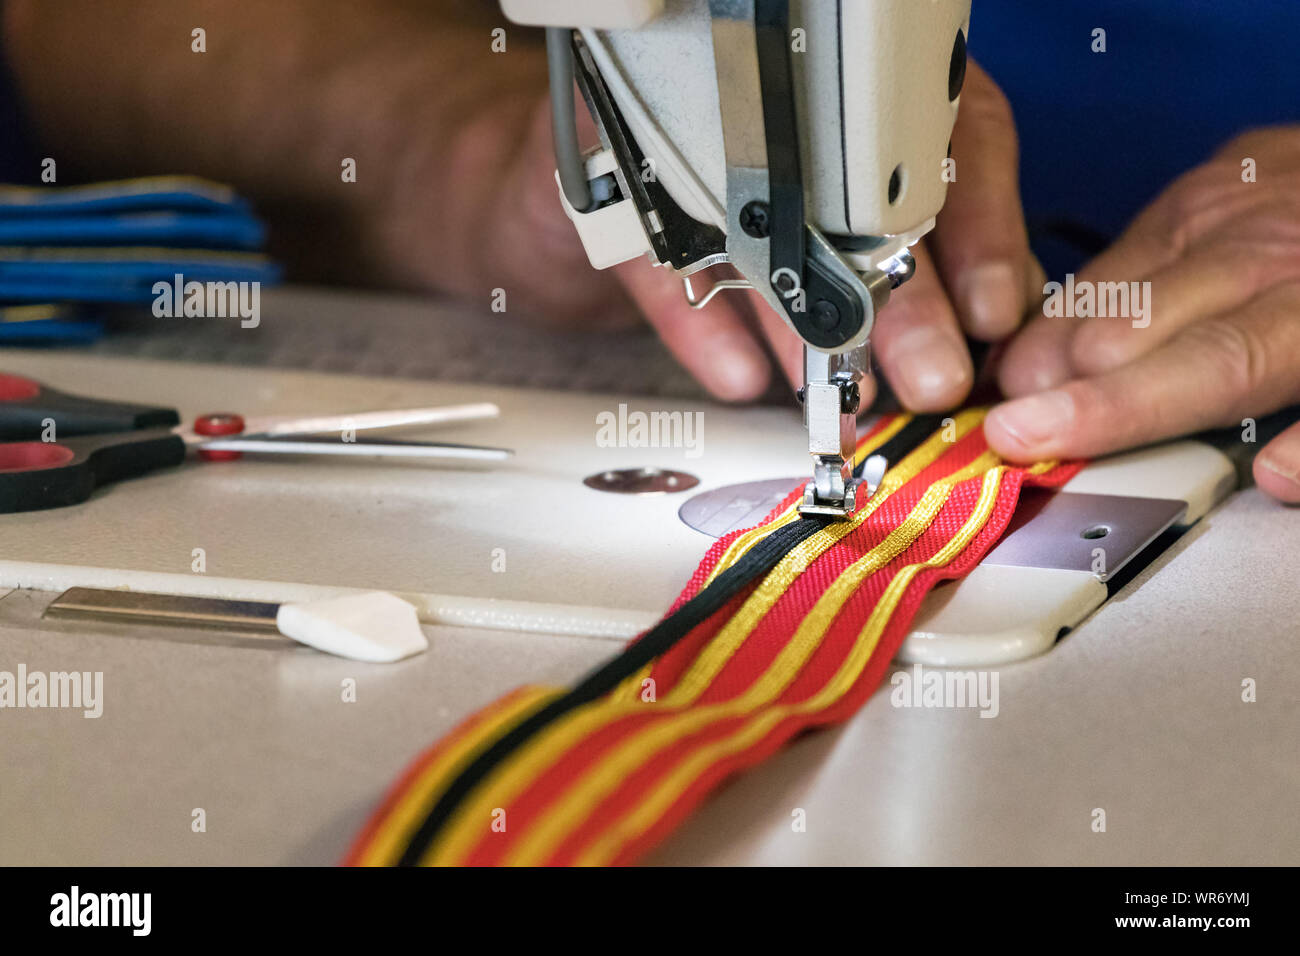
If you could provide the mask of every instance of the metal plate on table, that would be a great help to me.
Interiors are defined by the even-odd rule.
[[[276,616],[280,605],[273,603],[163,594],[125,590],[73,587],[65,591],[49,604],[42,616],[46,618],[78,618],[102,621],[146,622],[244,630],[278,632]]]
[[[681,520],[690,527],[712,537],[718,538],[734,530],[750,528],[758,524],[793,491],[807,482],[806,478],[789,477],[731,485],[698,494],[683,503],[678,513]]]
[[[696,476],[680,471],[650,467],[608,470],[591,475],[584,479],[583,484],[595,490],[622,494],[643,495],[660,495],[682,492],[695,486],[700,482]]]
[[[1104,583],[1161,534],[1182,517],[1188,505],[1180,500],[1076,493],[1027,488],[1022,490],[1014,518],[998,544],[985,557],[981,564],[1086,571],[1096,574]]]
[[[1135,556],[1183,516],[1187,506],[1180,500],[1059,492],[1028,487],[1022,490],[1016,513],[1006,533],[983,560],[982,564],[1088,571],[1105,583]],[[805,480],[798,478],[783,478],[732,485],[695,495],[679,508],[679,517],[688,527],[718,538],[732,531],[755,526]]]

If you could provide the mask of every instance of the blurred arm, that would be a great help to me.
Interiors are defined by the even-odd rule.
[[[502,23],[494,6],[465,0],[277,0],[273,3],[223,0],[4,0],[3,42],[45,154],[57,159],[60,183],[165,172],[191,172],[230,183],[254,198],[274,223],[275,251],[309,277],[369,281],[464,292],[484,266],[470,254],[479,211],[491,200],[493,166],[505,168],[520,149],[544,90],[545,62],[538,36],[512,27],[506,54],[492,54],[490,30]],[[346,156],[357,160],[357,182],[341,182],[341,163]],[[206,53],[192,52],[192,30],[206,30]],[[491,102],[488,117],[475,107]]]

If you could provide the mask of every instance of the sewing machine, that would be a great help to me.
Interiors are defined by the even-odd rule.
[[[764,510],[762,493],[738,494],[735,483],[768,478],[782,495],[805,465],[790,411],[649,398],[620,383],[586,393],[440,381],[419,369],[349,367],[373,377],[255,368],[247,359],[290,326],[303,330],[285,352],[362,351],[366,335],[457,350],[482,341],[482,315],[352,292],[268,294],[268,322],[237,340],[245,360],[222,366],[81,354],[6,353],[6,367],[101,396],[174,403],[187,415],[238,401],[254,414],[477,401],[499,402],[503,415],[466,439],[513,447],[517,456],[496,469],[326,468],[256,460],[141,477],[73,509],[7,516],[0,574],[1,667],[104,674],[103,714],[10,710],[0,753],[11,784],[0,789],[4,863],[334,863],[409,758],[485,703],[523,683],[573,683],[663,614],[714,535]],[[1202,441],[1185,441],[1092,463],[1052,500],[1025,517],[969,576],[928,596],[899,657],[904,664],[995,669],[1003,698],[996,712],[899,706],[893,679],[841,729],[805,737],[719,794],[654,859],[672,863],[1284,863],[1294,858],[1292,744],[1288,689],[1295,682],[1297,514],[1247,490],[1219,506],[1236,482],[1230,457]],[[863,491],[847,468],[853,387],[864,373],[872,316],[910,269],[905,248],[927,229],[944,196],[938,175],[957,98],[950,95],[966,2],[803,3],[800,19],[808,46],[858,39],[861,55],[789,60],[798,140],[755,136],[766,49],[795,39],[750,15],[768,4],[617,0],[569,0],[563,36],[608,141],[581,163],[596,208],[568,207],[596,266],[646,254],[682,274],[697,305],[739,283],[756,288],[797,331],[819,315],[814,288],[831,276],[850,304],[840,343],[809,336],[803,419],[814,464],[808,508],[845,515]],[[71,586],[282,602],[380,587],[417,605],[431,651],[395,666],[366,666],[230,630],[60,621],[45,612]],[[631,444],[623,423],[647,408],[708,417],[706,449]],[[926,114],[886,130],[872,124],[910,98],[900,83],[925,82]],[[491,367],[536,365],[547,349],[491,342]],[[673,470],[699,479],[696,488],[637,488],[635,476]],[[741,273],[697,296],[688,284],[696,272],[728,262]],[[844,111],[799,111],[815,87],[830,90]],[[1095,530],[1107,528],[1108,567],[1094,571]],[[1111,835],[1089,828],[1096,806],[1111,813]],[[589,479],[631,474],[631,486],[596,488]],[[620,440],[601,444],[602,416],[612,416]],[[805,833],[790,828],[796,806],[813,822]],[[543,4],[505,0],[517,19]],[[720,85],[713,66],[720,41],[728,71]],[[196,809],[211,819],[211,833],[192,829]],[[1259,679],[1258,702],[1241,687]]]
[[[804,382],[798,390],[813,468],[800,511],[844,519],[873,492],[887,464],[877,456],[855,471],[853,460],[873,318],[916,267],[908,249],[932,228],[946,196],[944,168],[965,74],[969,0],[868,0],[837,4],[780,0],[502,0],[502,12],[517,23],[546,27],[559,195],[594,268],[605,268],[640,257],[682,276],[686,300],[697,309],[727,289],[754,289],[804,342]],[[1040,654],[1105,602],[1108,588],[1151,544],[1192,526],[1236,485],[1233,463],[1223,451],[1199,442],[1182,442],[1089,465],[1060,495],[1029,496],[1017,525],[960,586],[929,595],[899,660],[943,666],[989,666]],[[754,524],[789,491],[791,479],[771,479],[705,490],[678,511],[685,524],[715,535]],[[599,134],[600,144],[583,153],[579,148],[573,89],[575,79]],[[698,294],[691,279],[722,264],[738,272]]]
[[[3,863],[335,863],[410,758],[488,702],[522,684],[570,684],[602,663],[668,607],[712,539],[677,518],[690,500],[748,480],[796,475],[804,462],[798,417],[785,407],[731,408],[634,392],[572,392],[575,367],[605,371],[597,351],[557,358],[555,338],[521,327],[509,345],[484,359],[520,370],[551,364],[547,390],[432,380],[409,371],[372,376],[84,354],[5,351],[2,364],[61,387],[110,398],[166,402],[189,416],[233,401],[254,415],[492,400],[502,416],[443,437],[514,448],[516,456],[500,465],[436,469],[362,461],[306,465],[266,458],[181,468],[118,483],[79,507],[5,515],[0,574],[0,670],[103,672],[103,716],[29,709],[1,711]],[[1055,497],[1107,493],[1127,501],[1143,494],[1187,503],[1187,532],[1103,584],[1088,568],[1033,567],[1035,547],[990,556],[963,580],[932,592],[915,619],[894,679],[944,664],[1000,675],[998,713],[896,705],[893,678],[843,728],[807,736],[726,788],[654,858],[669,863],[1285,863],[1295,858],[1293,747],[1300,514],[1248,489],[1214,504],[1228,489],[1196,475],[1224,474],[1222,452],[1188,440],[1093,463]],[[231,629],[52,619],[48,606],[72,586],[279,602],[388,589],[418,605],[430,651],[395,665],[367,665]],[[268,292],[263,327],[233,334],[243,352],[357,349],[358,323],[394,353],[480,341],[483,313],[398,297],[290,289]],[[603,446],[594,440],[601,418],[620,407],[705,414],[702,455],[696,447]],[[686,471],[700,483],[679,493],[605,493],[583,478],[642,469]],[[1009,534],[1069,557],[1046,508]],[[645,348],[658,372],[672,367],[648,334],[623,344]],[[1089,813],[1100,805],[1111,817],[1112,833],[1093,833]],[[1121,513],[1095,516],[1136,542]],[[808,833],[791,832],[793,807],[808,811]],[[716,517],[745,521],[736,495]],[[190,830],[194,808],[207,812],[208,834]],[[1258,703],[1242,700],[1244,680],[1258,681]],[[193,349],[192,332],[176,330],[176,346]]]
[[[546,26],[558,179],[566,212],[577,228],[593,267],[604,268],[641,256],[682,276],[688,302],[700,308],[723,289],[753,288],[804,342],[804,381],[799,391],[813,466],[800,511],[842,518],[874,490],[870,477],[855,475],[853,462],[861,379],[869,373],[869,339],[876,313],[916,269],[908,248],[932,228],[947,191],[942,174],[965,73],[970,0],[884,0],[844,4],[753,0],[502,0],[505,14],[518,23]],[[580,153],[571,90],[575,76],[600,136],[600,147]],[[740,274],[696,295],[690,277],[724,263]]]

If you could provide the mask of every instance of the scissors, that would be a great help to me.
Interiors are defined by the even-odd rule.
[[[269,417],[247,418],[230,412],[202,415],[186,426],[175,409],[95,399],[61,392],[25,377],[0,372],[0,514],[65,506],[85,501],[98,486],[182,463],[192,449],[202,460],[230,460],[246,454],[355,455],[419,459],[502,460],[513,454],[510,450],[457,444],[355,438],[354,431],[449,423],[496,417],[500,409],[489,403],[306,417]]]

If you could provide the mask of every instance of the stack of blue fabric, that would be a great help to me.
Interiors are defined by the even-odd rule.
[[[107,307],[149,305],[159,298],[154,286],[161,282],[226,282],[272,284],[280,278],[279,268],[259,251],[265,239],[265,228],[246,202],[229,187],[193,177],[167,176],[67,187],[0,186],[0,344],[91,342],[101,334]]]

